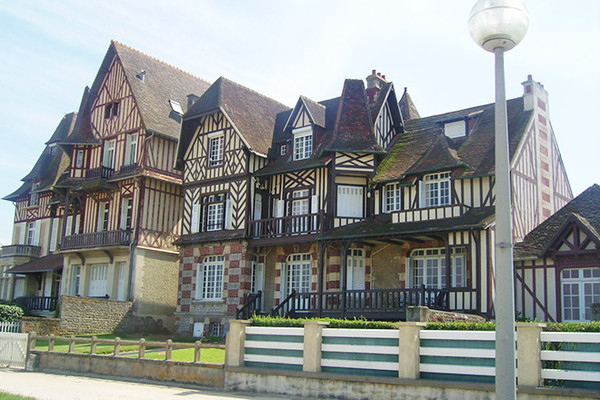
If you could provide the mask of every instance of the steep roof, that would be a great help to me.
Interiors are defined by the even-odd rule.
[[[200,116],[220,110],[227,116],[251,151],[267,156],[271,143],[277,114],[289,108],[281,103],[228,79],[220,76],[190,108],[184,116],[182,133],[178,151],[178,164],[180,168],[185,153],[195,133],[197,127],[194,120]]]
[[[399,105],[401,112],[403,120],[406,121],[413,119],[417,119],[421,117],[407,90],[406,87],[402,96],[399,102]]]
[[[4,197],[3,199],[11,201],[15,201],[30,193],[33,181],[38,181],[39,185],[37,191],[49,190],[56,181],[68,167],[68,157],[61,148],[56,145],[71,133],[74,127],[77,113],[73,112],[65,115],[60,122],[52,135],[45,148],[32,169],[22,180],[24,182],[19,189]]]
[[[408,175],[459,167],[464,167],[461,177],[490,175],[494,173],[494,103],[480,106],[419,119],[412,119],[405,122],[405,132],[391,149],[388,155],[379,166],[375,181],[383,182],[402,179]],[[513,156],[524,134],[532,115],[532,111],[523,111],[523,98],[515,98],[507,102],[510,155]],[[467,137],[452,139],[444,136],[444,122],[465,120],[470,128]]]
[[[552,240],[557,236],[570,220],[581,225],[594,237],[600,242],[600,185],[594,184],[572,200],[526,235],[522,242],[515,244],[515,258],[540,257],[544,256],[545,249],[550,245]]]
[[[100,144],[100,142],[93,134],[91,126],[91,112],[95,98],[91,94],[91,89],[86,85],[82,98],[77,116],[72,133],[60,141],[59,144],[64,145],[89,145]]]
[[[345,79],[344,86],[337,113],[336,122],[330,139],[324,147],[324,150],[333,151],[374,152],[384,152],[384,150],[377,142],[374,133],[372,120],[369,109],[367,97],[363,80]]]

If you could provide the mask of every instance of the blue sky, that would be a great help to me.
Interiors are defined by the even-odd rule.
[[[3,140],[0,149],[0,195],[5,196],[20,187],[20,179],[28,173],[64,114],[77,110],[85,86],[92,83],[112,38],[209,81],[224,76],[292,106],[301,94],[316,100],[339,96],[344,78],[364,78],[375,68],[393,82],[400,93],[406,86],[423,117],[494,101],[493,56],[474,44],[468,33],[467,20],[475,0],[328,1],[324,0],[284,1],[90,1],[6,1],[0,3],[0,134]],[[505,55],[507,96],[511,98],[522,95],[521,84],[529,74],[544,85],[550,95],[551,120],[575,196],[594,183],[600,183],[600,129],[594,120],[600,108],[600,2],[585,0],[525,0],[532,18],[524,42]],[[0,201],[0,244],[10,244],[14,211],[12,202]]]

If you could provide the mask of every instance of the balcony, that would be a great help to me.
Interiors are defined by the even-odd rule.
[[[12,245],[2,246],[2,250],[0,256],[1,257],[39,257],[41,253],[41,247],[39,246],[28,245],[18,244]]]
[[[86,179],[88,180],[103,179],[109,179],[114,174],[114,170],[115,169],[102,166],[96,168],[90,169],[86,171]]]
[[[31,311],[55,311],[57,307],[58,297],[50,296],[28,296],[26,297],[19,297],[14,300],[15,303]]]
[[[392,213],[392,222],[396,223],[415,222],[439,219],[444,219],[462,216],[471,209],[470,207],[458,204],[460,205],[452,205],[405,210]]]
[[[131,231],[127,230],[115,230],[113,231],[106,231],[80,234],[63,237],[61,243],[61,250],[89,249],[94,248],[118,246],[129,246],[131,242]]]
[[[133,164],[124,165],[120,168],[119,173],[122,174],[127,174],[131,173],[135,171],[137,167],[137,164],[133,163]]]
[[[285,242],[285,239],[291,239],[297,241],[303,236],[319,234],[324,233],[325,217],[324,211],[319,213],[272,218],[250,221],[249,224],[249,231],[248,236],[252,239],[272,239],[277,242]]]

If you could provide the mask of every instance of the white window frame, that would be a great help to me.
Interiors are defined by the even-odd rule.
[[[286,155],[287,151],[287,146],[286,144],[282,144],[280,148],[280,155],[282,156]]]
[[[81,265],[79,264],[72,264],[71,267],[71,275],[70,290],[70,294],[73,296],[78,296],[80,293],[80,289],[81,269]]]
[[[287,263],[285,264],[284,277],[284,286],[282,293],[282,298],[284,298],[291,293],[292,289],[295,289],[297,293],[304,293],[312,291],[312,259],[310,253],[301,253],[297,254],[291,254],[287,259]]]
[[[587,268],[566,268],[562,270],[560,274],[561,300],[561,309],[562,320],[566,322],[583,322],[591,320],[590,304],[600,302],[600,268],[589,267]]]
[[[125,157],[123,165],[128,166],[126,165],[131,165],[136,164],[137,160],[138,135],[139,133],[130,133],[132,134],[127,134],[126,138]]]
[[[413,250],[407,263],[410,266],[408,272],[407,286],[413,288],[420,288],[423,283],[426,288],[441,289],[446,288],[446,263],[445,248],[424,248]],[[451,274],[452,280],[450,288],[461,288],[466,287],[466,275],[467,271],[466,260],[466,249],[461,247],[453,247],[451,250]]]
[[[437,207],[449,205],[451,204],[451,189],[450,172],[442,172],[438,173],[425,175],[422,182],[422,191],[421,195],[423,195],[422,203],[424,207]]]
[[[132,230],[133,204],[133,200],[130,196],[126,198],[122,198],[121,203],[122,201],[121,208],[121,224],[120,229],[125,230]]]
[[[309,158],[312,154],[313,148],[313,131],[311,126],[307,126],[309,127],[305,127],[294,129],[292,132],[294,136],[294,160],[300,160]]]
[[[198,264],[197,277],[196,298],[200,300],[222,300],[223,296],[223,287],[225,263],[225,257],[222,255],[217,255],[213,256],[208,256],[204,258],[203,263]]]
[[[224,229],[225,215],[225,194],[214,194],[216,195],[211,195],[206,198],[205,206],[204,210],[205,212],[205,231],[216,231]]]
[[[28,223],[27,224],[26,244],[28,245],[37,246],[39,245],[39,225],[37,220],[35,220]]]
[[[115,163],[115,157],[116,139],[115,139],[105,141],[104,145],[103,160],[102,165],[106,168],[114,169]]]
[[[356,218],[364,218],[364,198],[365,188],[364,186],[350,185],[337,185],[337,217]],[[360,193],[360,201],[357,199]]]
[[[102,201],[98,203],[97,227],[97,232],[107,231],[109,222],[109,209],[110,209],[108,201]]]
[[[84,150],[82,149],[78,149],[76,152],[76,156],[75,167],[78,168],[83,168],[84,162]]]
[[[101,297],[107,295],[108,285],[107,286],[108,278],[108,272],[109,264],[91,264],[90,268],[88,296],[93,297]]]
[[[211,167],[221,166],[223,164],[224,154],[224,135],[222,131],[208,135],[209,140],[208,153],[208,166]]]
[[[346,272],[347,272],[346,279],[346,286],[348,290],[365,290],[365,279],[366,275],[365,260],[364,249],[349,248],[347,252],[346,267],[347,265]]]
[[[402,188],[400,183],[390,183],[385,185],[384,190],[384,212],[389,213],[397,211],[401,211],[402,205]]]
[[[39,188],[40,184],[41,183],[37,182],[32,184],[31,189],[29,206],[38,206],[39,204],[39,194],[37,191]]]

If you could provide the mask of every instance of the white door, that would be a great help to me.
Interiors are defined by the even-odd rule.
[[[107,286],[108,264],[97,264],[91,266],[89,287],[89,291],[88,295],[91,297],[101,297],[107,295]]]
[[[362,249],[348,249],[347,266],[347,277],[346,281],[348,290],[365,290],[365,261]]]

